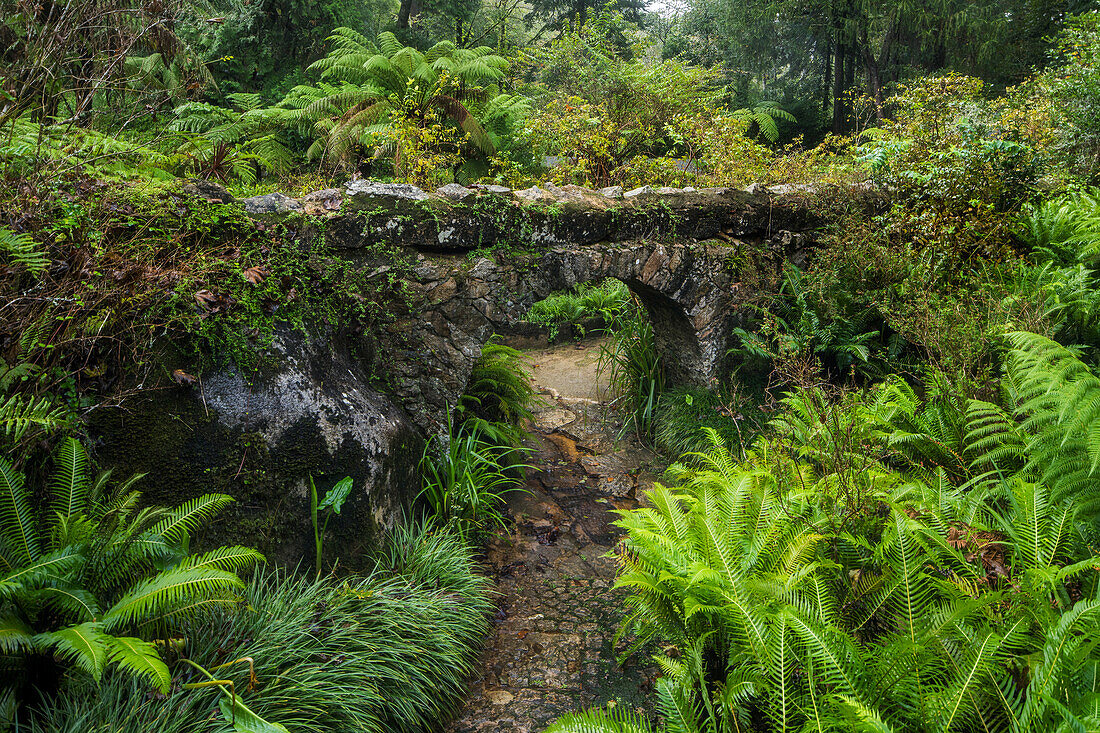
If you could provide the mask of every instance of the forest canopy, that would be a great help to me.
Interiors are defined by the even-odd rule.
[[[784,177],[827,178],[820,161],[824,154],[858,158],[868,127],[882,128],[911,106],[905,90],[924,79],[955,74],[979,80],[978,98],[1001,97],[1020,119],[1003,134],[1053,136],[1051,149],[1074,155],[1088,177],[1092,94],[1089,83],[1096,30],[1091,3],[1008,0],[970,2],[766,1],[693,0],[647,7],[634,0],[598,4],[583,0],[401,0],[299,2],[279,0],[36,3],[4,0],[0,44],[4,69],[0,77],[0,163],[8,173],[93,166],[99,176],[198,176],[248,186],[290,175],[371,176],[431,185],[484,180],[512,184],[542,179],[591,185],[740,184],[770,177],[777,156],[785,157]],[[1055,101],[1072,86],[1073,103]]]

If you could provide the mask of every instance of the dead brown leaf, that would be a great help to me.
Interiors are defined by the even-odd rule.
[[[177,383],[187,385],[195,385],[199,380],[194,376],[181,369],[175,369],[172,373],[172,377]]]

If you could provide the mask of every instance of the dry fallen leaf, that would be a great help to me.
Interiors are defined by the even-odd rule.
[[[181,369],[176,369],[171,373],[175,381],[180,384],[193,385],[197,383],[197,378]]]
[[[195,293],[195,297],[200,305],[209,305],[215,303],[217,300],[217,296],[209,290],[204,289]]]
[[[267,271],[261,266],[255,266],[245,269],[243,272],[245,279],[252,284],[257,284],[261,282],[267,274]]]

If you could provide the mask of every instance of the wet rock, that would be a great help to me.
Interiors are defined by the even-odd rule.
[[[553,193],[543,188],[537,186],[533,186],[527,189],[517,190],[513,192],[515,197],[530,203],[552,203],[557,200]]]
[[[247,214],[255,218],[276,218],[291,213],[299,213],[303,211],[303,205],[296,200],[280,192],[251,197],[241,200]]]
[[[504,690],[487,690],[486,695],[492,705],[497,706],[507,705],[513,702],[515,696],[511,693]]]
[[[577,419],[577,415],[569,410],[559,407],[554,407],[549,409],[537,411],[534,415],[535,427],[542,431],[548,432],[565,426],[573,422]]]
[[[456,183],[450,183],[436,189],[435,193],[445,198],[453,200],[460,201],[477,194],[476,190],[466,187]]]
[[[237,200],[221,185],[211,181],[202,179],[194,179],[184,184],[181,190],[185,195],[195,196],[215,202],[228,204]]]
[[[301,203],[306,213],[316,215],[323,215],[339,211],[343,200],[343,190],[331,188],[312,192],[307,194],[301,198]]]
[[[511,188],[499,185],[491,184],[474,184],[474,187],[479,190],[490,194],[503,195],[509,194],[513,191]]]

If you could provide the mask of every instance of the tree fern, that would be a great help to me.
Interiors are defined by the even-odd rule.
[[[484,156],[494,154],[498,138],[486,131],[487,125],[499,131],[522,110],[518,97],[487,92],[486,86],[502,79],[509,62],[486,47],[459,49],[449,41],[440,41],[424,52],[401,44],[392,32],[383,32],[375,45],[353,29],[336,28],[330,37],[331,51],[308,68],[321,74],[318,85],[296,87],[278,106],[297,115],[298,124],[308,125],[319,140],[309,149],[311,158],[323,153],[336,160],[348,160],[366,148],[376,157],[387,148],[366,131],[378,123],[383,136],[398,119],[425,126],[431,113],[439,114],[459,128],[474,149]],[[486,109],[474,110],[482,96],[491,99]]]

